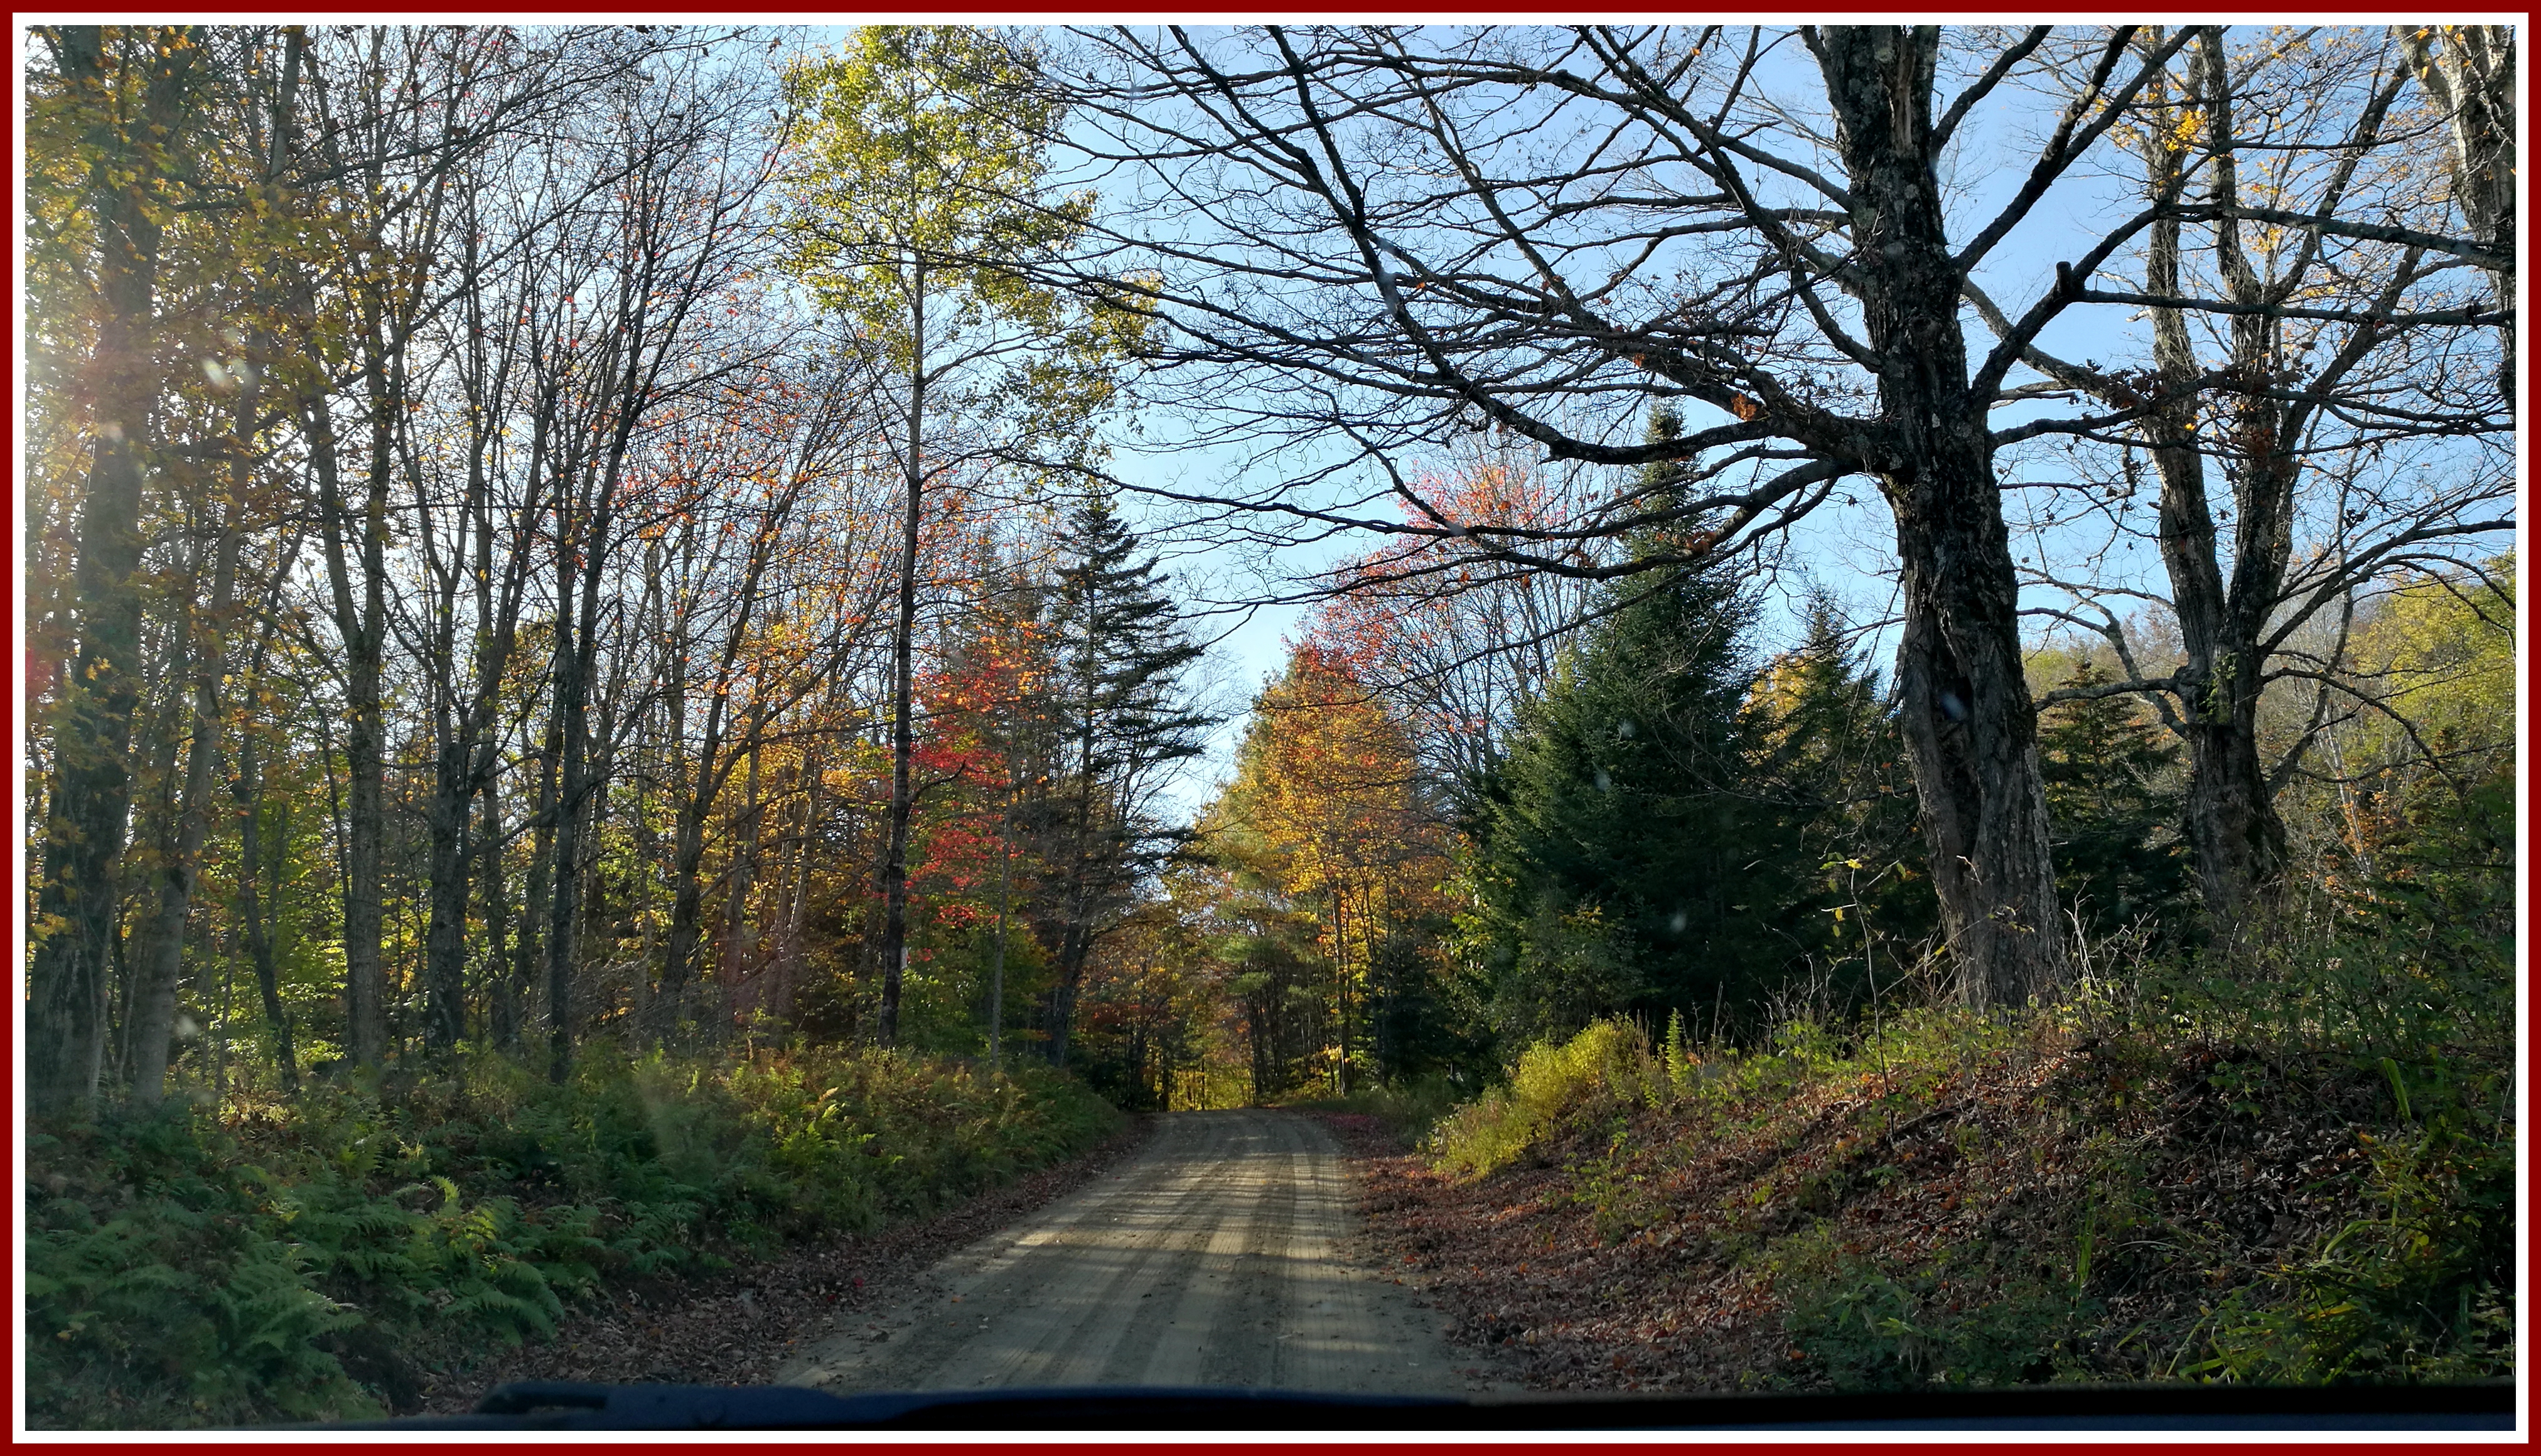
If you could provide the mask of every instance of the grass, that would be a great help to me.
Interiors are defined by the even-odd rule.
[[[762,1053],[721,1059],[589,1063],[559,1088],[497,1056],[471,1058],[439,1076],[390,1086],[321,1087],[299,1098],[205,1111],[176,1102],[155,1116],[33,1130],[29,1140],[27,1271],[29,1423],[40,1427],[157,1427],[373,1417],[411,1404],[415,1368],[483,1345],[547,1337],[572,1302],[608,1281],[706,1274],[793,1240],[911,1218],[1091,1147],[1117,1128],[1120,1115],[1074,1080],[1029,1066],[992,1078],[968,1065],[872,1051]]]

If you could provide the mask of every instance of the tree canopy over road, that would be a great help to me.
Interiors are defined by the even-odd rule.
[[[738,26],[34,25],[24,31],[25,1073],[31,1126],[79,1128],[182,1102],[231,1118],[517,1066],[559,1088],[665,1056],[738,1065],[770,1046],[1050,1064],[1126,1107],[1194,1107],[1501,1079],[1532,1047],[1617,1015],[1735,1047],[1914,1002],[1997,1017],[2105,990],[2116,963],[2347,997],[2327,1024],[2485,1027],[2512,968],[2518,294],[2512,28],[2319,26],[862,27],[824,37]],[[1235,666],[1218,607],[1302,606],[1277,661]]]

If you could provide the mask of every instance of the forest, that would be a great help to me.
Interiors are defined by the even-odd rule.
[[[1131,1113],[1312,1102],[1385,1112],[1477,1175],[1504,1162],[1530,1066],[1623,1028],[1669,1070],[1839,1045],[1864,1057],[1900,1025],[2025,1026],[2089,1011],[2150,1045],[2327,1058],[2396,1099],[2427,1208],[2490,1210],[2437,1273],[2447,1351],[2489,1340],[2511,1213],[2517,945],[2515,37],[2510,27],[1160,28],[41,25],[25,29],[21,510],[27,1339],[61,1392],[36,1423],[208,1422],[402,1409],[439,1340],[537,1338],[607,1280],[714,1268],[820,1227],[880,1225],[1084,1151]]]

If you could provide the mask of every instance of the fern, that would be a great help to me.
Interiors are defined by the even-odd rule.
[[[1117,1126],[1117,1114],[1070,1080],[1029,1068],[996,1085],[887,1054],[779,1056],[728,1067],[653,1056],[629,1068],[587,1064],[563,1087],[487,1056],[390,1105],[361,1087],[315,1089],[280,1114],[224,1126],[173,1102],[164,1115],[90,1128],[31,1132],[25,1280],[29,1419],[36,1426],[212,1424],[378,1415],[382,1408],[327,1350],[340,1336],[425,1351],[552,1336],[572,1300],[626,1273],[698,1274],[732,1267],[730,1255],[829,1229],[873,1227],[894,1211],[925,1207],[1087,1147]],[[545,1205],[527,1211],[516,1195],[531,1187]]]

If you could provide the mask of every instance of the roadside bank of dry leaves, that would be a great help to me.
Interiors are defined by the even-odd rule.
[[[1326,1117],[1359,1166],[1369,1258],[1436,1296],[1455,1316],[1454,1338],[1497,1355],[1530,1389],[1702,1392],[1954,1381],[2142,1380],[2189,1375],[2243,1347],[2270,1360],[2318,1334],[2294,1314],[2268,1326],[2301,1270],[2356,1221],[2387,1217],[2374,1159],[2411,1132],[2374,1077],[2330,1058],[2263,1060],[2209,1047],[2121,1056],[2084,1038],[1995,1047],[1945,1074],[1907,1081],[1835,1066],[1652,1108],[1621,1099],[1567,1120],[1515,1162],[1479,1177],[1451,1177],[1369,1117]],[[2465,1344],[2466,1355],[2428,1347],[2472,1379],[2512,1351]],[[2511,1330],[2510,1252],[2502,1307],[2478,1318]]]
[[[1153,1116],[1138,1116],[1117,1134],[1076,1160],[1027,1176],[934,1217],[794,1248],[776,1258],[696,1279],[627,1282],[570,1310],[551,1340],[524,1344],[475,1362],[420,1372],[418,1404],[399,1414],[465,1414],[489,1388],[507,1381],[663,1382],[735,1385],[765,1382],[800,1341],[820,1335],[842,1314],[902,1293],[910,1279],[956,1249],[1095,1180],[1136,1152],[1154,1132]]]

